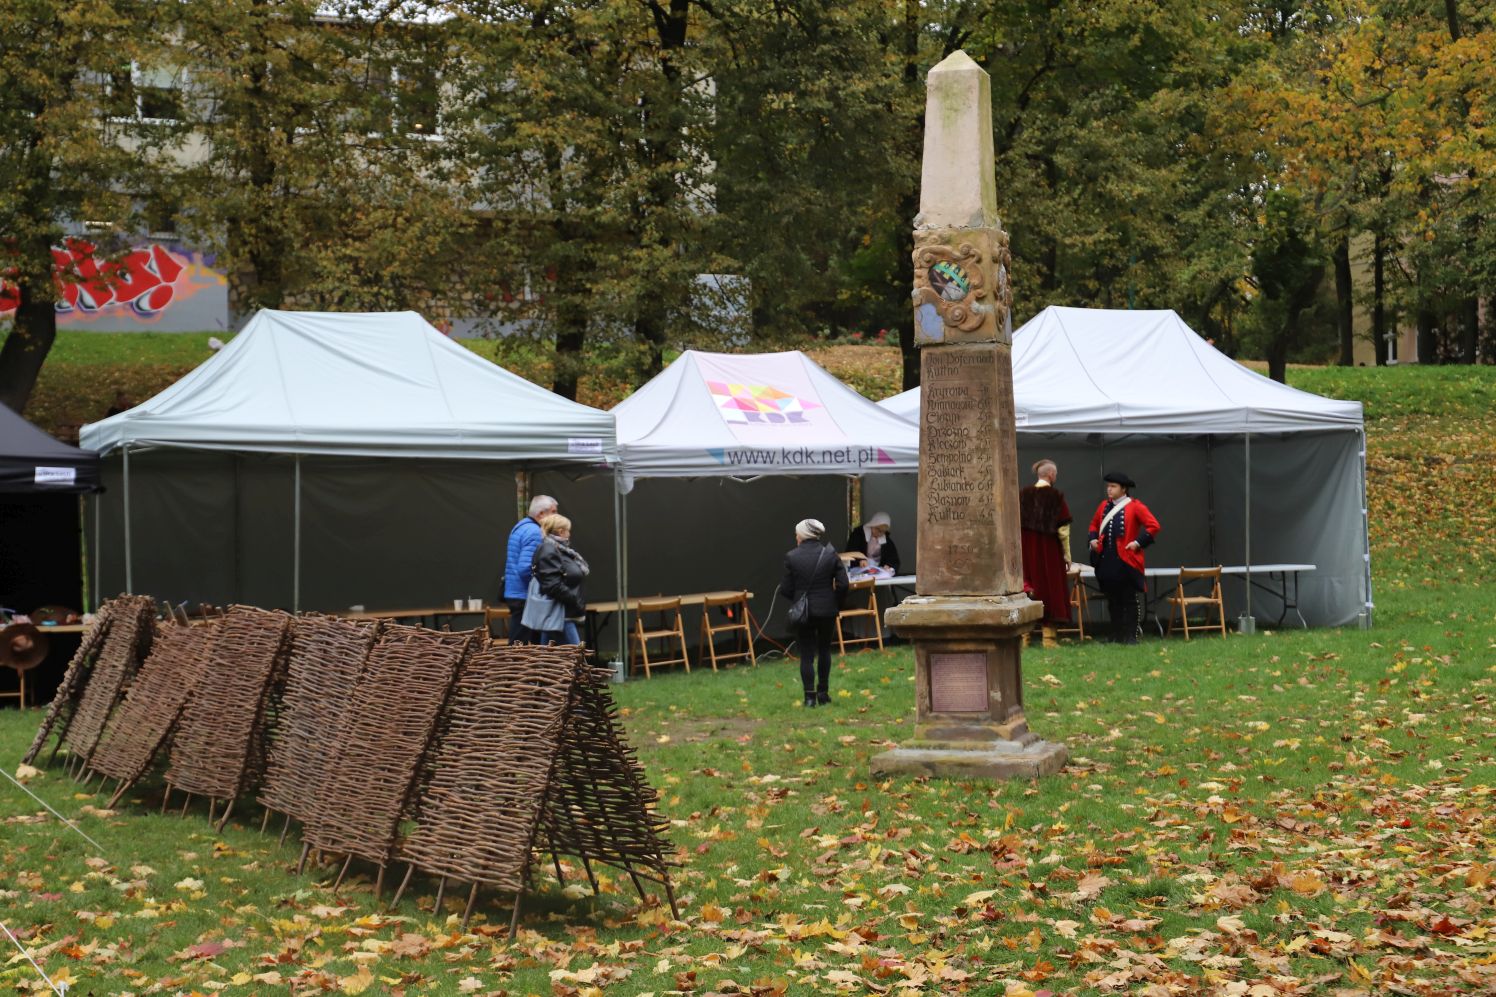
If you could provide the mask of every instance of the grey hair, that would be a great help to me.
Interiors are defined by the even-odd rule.
[[[1057,472],[1057,465],[1052,459],[1044,458],[1035,462],[1032,466],[1033,473],[1038,477],[1042,477],[1047,470],[1053,470]]]
[[[537,495],[532,498],[529,507],[529,516],[538,520],[543,515],[558,509],[558,504],[555,499],[547,495]]]

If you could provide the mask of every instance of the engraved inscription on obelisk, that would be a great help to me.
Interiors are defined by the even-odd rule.
[[[1021,549],[1013,541],[1018,535],[1016,500],[1016,452],[1011,431],[1000,431],[998,413],[1012,410],[1010,357],[1006,344],[954,345],[922,349],[921,426],[922,461],[918,495],[919,595],[986,595],[1022,592]]]

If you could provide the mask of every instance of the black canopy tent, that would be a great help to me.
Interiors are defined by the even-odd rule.
[[[100,487],[99,457],[95,452],[64,444],[37,428],[6,406],[0,404],[0,494],[76,494],[97,491]]]
[[[74,609],[85,608],[80,531],[81,495],[100,490],[100,462],[97,454],[58,441],[5,406],[0,404],[0,606],[26,614],[43,605],[63,605]],[[60,636],[52,641],[46,663],[32,672],[28,682],[33,694],[44,702],[54,688],[77,641]]]

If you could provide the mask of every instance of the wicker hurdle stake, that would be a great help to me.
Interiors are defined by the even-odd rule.
[[[553,847],[551,853],[558,884],[564,886],[565,881],[558,855]]]
[[[480,884],[475,880],[472,884],[468,900],[464,912],[461,924],[464,931],[467,929],[478,893]]]
[[[212,797],[209,797],[209,809],[208,822],[213,825],[216,809],[216,799]]]
[[[585,853],[580,856],[581,858],[585,872],[593,891],[596,896],[600,891],[599,885],[588,858]]]
[[[513,941],[517,934],[517,927],[519,922],[521,903],[524,893],[521,889],[521,891],[516,891],[508,937],[509,941]]]
[[[339,889],[350,867],[353,856],[350,852],[346,857],[332,887],[334,894]]]
[[[299,876],[304,870],[305,866],[311,847],[310,843],[304,841],[300,856],[297,862],[296,871]]]
[[[374,888],[374,899],[377,905],[381,897],[386,871],[386,864],[380,862]]]
[[[162,803],[161,802],[160,814],[164,815],[167,809],[171,793],[171,788],[168,783],[164,788]]]
[[[415,868],[414,863],[407,864],[407,870],[389,905],[389,909],[392,909],[398,905],[412,877]]]
[[[286,816],[284,825],[279,837],[277,848],[283,847],[286,838],[291,824],[292,818],[289,812]]]
[[[271,815],[271,810],[268,806],[265,807],[259,832],[262,836],[266,833]]]
[[[179,817],[185,818],[191,801],[191,792],[185,794],[185,797]]]
[[[229,799],[222,816],[216,826],[216,830],[221,833],[226,826],[234,807],[236,801],[233,799]]]
[[[436,896],[433,911],[434,916],[439,916],[443,900],[447,877],[444,875],[440,877],[438,890]]]
[[[625,867],[641,899],[641,902],[648,903],[649,899],[645,892],[641,881],[631,865],[626,863]]]
[[[666,893],[667,898],[672,914],[674,920],[680,920],[680,916],[676,900],[668,875],[661,877],[660,881]]]

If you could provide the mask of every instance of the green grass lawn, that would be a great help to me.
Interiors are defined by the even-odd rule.
[[[836,664],[831,708],[802,710],[796,669],[786,661],[617,686],[625,726],[672,822],[682,920],[636,898],[626,876],[604,879],[599,897],[580,896],[573,867],[564,893],[547,864],[516,943],[506,942],[507,900],[485,894],[467,933],[459,925],[464,889],[434,911],[435,883],[421,883],[396,911],[375,907],[367,878],[331,893],[336,865],[294,875],[298,844],[260,835],[254,809],[217,836],[202,813],[161,816],[156,782],[128,796],[115,813],[53,766],[27,783],[104,846],[99,854],[6,782],[0,789],[0,916],[55,977],[74,981],[74,993],[654,994],[905,993],[1351,994],[1496,993],[1496,718],[1496,528],[1496,454],[1491,369],[1292,370],[1292,384],[1367,401],[1377,625],[1373,630],[1278,631],[1246,637],[1148,640],[1135,649],[1073,643],[1023,654],[1030,726],[1070,747],[1070,767],[1038,783],[872,778],[869,757],[910,735],[913,666],[907,649],[851,655]],[[0,758],[12,772],[41,714],[0,711]],[[0,987],[38,990],[38,975],[25,961],[0,959]]]

